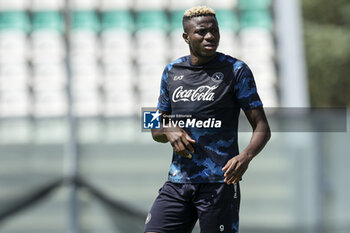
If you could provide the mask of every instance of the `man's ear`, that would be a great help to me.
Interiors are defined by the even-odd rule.
[[[188,34],[185,32],[183,32],[182,36],[186,43],[189,44]]]

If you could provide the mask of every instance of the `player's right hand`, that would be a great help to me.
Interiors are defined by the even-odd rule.
[[[194,149],[191,143],[195,143],[196,141],[191,138],[184,130],[178,127],[166,129],[165,134],[168,140],[176,153],[186,158],[192,158],[192,156],[189,152],[189,151],[193,153]]]

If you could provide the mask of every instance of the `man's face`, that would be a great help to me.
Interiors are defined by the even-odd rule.
[[[199,58],[202,57],[210,57],[215,55],[217,48],[219,44],[220,36],[218,25],[216,18],[212,16],[200,16],[198,17],[193,17],[186,23],[185,28],[186,29],[183,35],[183,37],[188,44],[193,55]]]

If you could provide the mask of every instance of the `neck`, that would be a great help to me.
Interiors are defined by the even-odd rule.
[[[216,53],[212,56],[208,56],[204,57],[197,56],[192,53],[191,54],[191,64],[194,65],[201,65],[207,63],[213,59],[214,57],[215,59]]]

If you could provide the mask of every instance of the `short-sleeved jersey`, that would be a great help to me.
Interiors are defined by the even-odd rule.
[[[209,62],[203,65],[191,65],[190,56],[182,57],[173,62],[169,63],[165,68],[162,77],[160,94],[157,108],[162,111],[169,113],[172,117],[174,122],[184,120],[190,116],[190,118],[182,127],[196,143],[192,144],[194,148],[194,152],[191,159],[185,158],[174,152],[168,178],[170,181],[180,183],[209,183],[224,182],[222,167],[227,163],[227,161],[239,153],[237,139],[238,121],[240,109],[249,110],[262,106],[262,103],[257,93],[256,87],[253,75],[248,66],[242,61],[221,53],[217,53],[217,55]],[[202,122],[197,124],[198,120]]]

